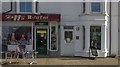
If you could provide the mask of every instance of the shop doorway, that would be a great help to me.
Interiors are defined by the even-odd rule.
[[[38,54],[41,55],[47,55],[47,35],[48,31],[47,33],[47,28],[41,29],[43,28],[36,28],[36,51],[38,51]]]

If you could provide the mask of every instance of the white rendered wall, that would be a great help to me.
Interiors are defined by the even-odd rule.
[[[118,3],[116,2],[112,2],[111,6],[112,4],[111,9],[112,7],[111,11],[112,15],[111,13],[111,54],[115,54],[118,55]]]
[[[38,14],[42,13],[61,14],[61,36],[60,34],[61,38],[61,53],[62,55],[66,55],[66,53],[68,53],[67,55],[74,55],[78,56],[76,55],[80,56],[85,55],[83,56],[88,56],[88,49],[90,44],[89,43],[90,41],[88,40],[90,40],[88,36],[90,35],[89,32],[90,34],[89,30],[90,32],[90,26],[93,25],[97,25],[101,26],[102,30],[102,50],[98,52],[100,52],[100,53],[104,52],[105,46],[106,45],[104,41],[105,40],[104,35],[105,37],[105,27],[104,29],[105,21],[104,9],[104,5],[103,3],[102,7],[103,5],[102,10],[101,12],[103,13],[95,13],[95,14],[91,12],[91,5],[90,3],[86,3],[86,10],[85,14],[82,14],[82,3],[78,2],[79,3],[75,2],[77,3],[71,2],[72,3],[65,2],[67,3],[60,2],[62,3],[58,2],[49,3],[51,2],[46,3],[42,2],[40,3],[39,4],[39,9]],[[69,46],[65,45],[63,35],[64,35],[63,32],[63,26],[66,25],[71,25],[75,26],[74,31],[74,38],[79,35],[80,39],[79,41],[74,40],[74,43],[68,47]],[[86,40],[85,39],[86,43],[86,47],[84,51],[81,47],[83,46],[82,35],[83,35],[82,32],[82,26],[86,26],[84,27],[88,30],[86,30],[87,33],[85,34]],[[116,35],[115,37],[113,36],[111,37],[113,38],[112,41],[113,39],[112,44],[113,45],[112,48],[115,49],[111,52],[116,52],[116,45],[114,46],[113,44],[118,44],[115,42],[118,41],[114,38],[117,37]],[[76,31],[75,29],[77,26],[80,27],[80,31]],[[114,32],[116,32],[115,28],[111,27],[113,28],[112,31],[113,33],[112,34],[114,35]],[[105,57],[105,56],[101,54],[100,57]],[[115,26],[116,27],[114,22],[113,24],[112,22],[113,26]],[[113,10],[117,9],[113,7]],[[79,53],[82,52],[84,53]],[[6,6],[5,8],[7,8]],[[113,18],[115,18],[114,16]],[[114,21],[113,19],[112,21]]]

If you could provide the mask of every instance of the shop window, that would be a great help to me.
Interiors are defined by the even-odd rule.
[[[100,7],[101,9],[101,4],[98,2],[95,2],[91,3],[91,11],[94,12],[100,12],[101,11]]]
[[[20,2],[20,12],[32,12],[32,2]]]
[[[66,43],[71,43],[73,39],[73,32],[71,31],[65,31],[64,33],[65,39],[64,39]]]
[[[83,49],[85,49],[85,26],[83,26]]]
[[[57,50],[57,38],[56,31],[56,27],[55,26],[51,26],[51,50]]]
[[[3,43],[1,44],[8,45],[32,45],[32,40],[31,27],[17,26],[4,26],[2,32],[3,39],[2,40]]]
[[[91,26],[90,29],[90,44],[91,48],[95,48],[96,49],[101,50],[101,26]]]

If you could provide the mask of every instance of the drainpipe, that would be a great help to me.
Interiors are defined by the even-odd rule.
[[[106,44],[105,47],[105,52],[106,50],[108,45],[110,44],[110,46],[109,45],[110,49],[109,47],[110,54],[111,52],[111,48],[110,50],[111,46],[111,45],[110,41],[111,43],[111,18],[108,17],[112,17],[108,14],[108,3],[110,4],[109,9],[110,7],[110,11],[109,12],[111,13],[111,0],[105,0],[105,18],[106,20],[105,25],[107,25],[107,31],[109,27],[109,33],[108,31],[104,34],[108,37],[106,38],[105,39]],[[110,36],[107,36],[107,32],[109,35]],[[108,55],[108,51],[107,49],[107,53]],[[109,41],[108,39],[109,37]],[[108,27],[108,25],[109,25],[109,26]],[[110,2],[109,2],[109,1],[110,1]]]
[[[109,24],[110,28],[109,30],[110,36],[110,40],[109,51],[109,55],[111,55],[111,13],[112,15],[111,10],[111,0],[110,1],[110,26]]]
[[[2,13],[4,14],[8,13],[12,11],[12,0],[11,1],[11,9],[9,11]]]

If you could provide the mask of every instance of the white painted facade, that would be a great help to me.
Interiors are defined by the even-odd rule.
[[[110,3],[108,2],[106,7],[105,5],[107,4],[104,2],[101,3],[101,11],[97,13],[92,12],[91,9],[91,3],[89,2],[86,3],[86,9],[85,13],[82,13],[83,9],[83,2],[74,3],[62,2],[42,2],[37,5],[39,5],[38,9],[38,13],[35,12],[35,8],[32,9],[34,9],[32,14],[48,13],[53,14],[61,14],[60,31],[60,47],[57,48],[60,49],[60,55],[63,56],[80,56],[89,57],[90,38],[90,26],[101,26],[101,50],[98,50],[98,57],[106,57],[111,55],[109,54],[117,54],[118,50],[117,45],[118,45],[118,41],[117,34],[118,36],[117,30],[118,32],[117,27],[118,29],[117,24],[118,20],[117,16],[113,16],[118,14],[117,10],[118,9],[113,7],[118,5],[113,3],[112,2],[111,9],[112,7],[111,12],[111,42],[110,41],[110,35],[109,31],[110,29],[109,25],[110,21],[110,15],[109,17],[110,11]],[[64,32],[66,31],[72,31],[73,33],[73,40],[72,42],[67,44],[64,40]],[[83,49],[83,25],[85,28],[85,49]],[[20,13],[19,11],[19,7],[16,2],[16,9],[13,7],[13,11],[10,13]],[[8,10],[5,10],[10,8],[6,2],[6,6],[3,6],[3,12],[7,11]],[[75,27],[71,30],[64,29],[64,26],[72,26]],[[78,26],[80,29],[78,32],[76,29]],[[76,36],[79,36],[79,40],[76,40]],[[13,5],[14,7],[15,3],[13,3]],[[110,49],[110,44],[111,44],[111,48]],[[32,6],[35,7],[35,5]],[[107,15],[108,13],[108,17]],[[90,56],[92,56],[91,54]]]

